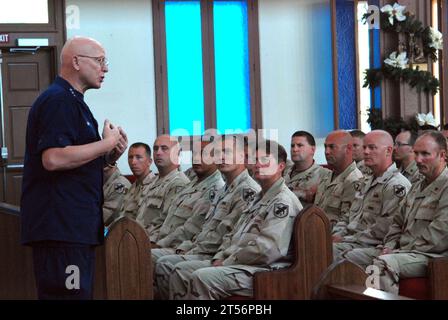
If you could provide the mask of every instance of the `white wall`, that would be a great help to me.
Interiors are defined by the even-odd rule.
[[[279,141],[289,152],[290,136],[295,130],[307,130],[316,136],[319,145],[316,160],[320,163],[325,163],[322,145],[323,138],[333,127],[333,105],[331,51],[330,7],[328,0],[259,0],[259,18],[263,127],[267,129],[279,129]],[[156,135],[156,122],[153,36],[151,0],[130,0],[125,2],[116,0],[66,0],[66,6],[75,5],[80,8],[80,29],[67,29],[67,38],[77,35],[90,36],[102,42],[106,49],[110,64],[109,70],[102,89],[87,91],[86,99],[102,129],[102,123],[106,117],[115,123],[123,126],[128,134],[130,143],[142,141],[152,145]],[[119,166],[124,174],[130,173],[125,156],[119,160]]]
[[[152,145],[156,135],[154,61],[152,23],[152,8],[150,0],[129,0],[125,1],[113,0],[104,1],[100,0],[66,0],[66,6],[75,5],[80,8],[80,29],[67,29],[67,38],[77,35],[93,37],[103,44],[110,62],[109,70],[102,88],[98,90],[90,90],[86,92],[86,100],[99,123],[101,132],[104,120],[107,118],[115,124],[122,126],[127,133],[130,143],[141,141]],[[122,156],[119,162],[119,169],[126,174],[130,173],[126,156]]]
[[[323,140],[327,133],[333,129],[333,107],[331,29],[330,0],[259,0],[260,59],[263,125],[265,129],[279,129],[279,142],[289,150],[290,140],[292,133],[298,130],[307,130],[317,138],[318,144],[316,159],[320,163],[326,163],[322,146]]]

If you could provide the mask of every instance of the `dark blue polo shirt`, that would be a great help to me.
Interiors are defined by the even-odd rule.
[[[82,145],[95,142],[101,139],[98,132],[98,125],[87,105],[82,94],[74,89],[68,82],[58,76],[51,86],[38,97],[31,108],[28,119],[26,135],[26,146],[21,204],[22,238],[22,243],[26,244],[32,242],[50,240],[86,244],[98,244],[103,242],[103,231],[102,208],[103,196],[102,191],[104,158],[100,157],[75,169],[62,171],[47,171],[42,164],[42,151],[54,147],[62,148],[67,146]]]

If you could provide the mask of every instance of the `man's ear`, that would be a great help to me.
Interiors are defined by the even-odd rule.
[[[79,60],[77,56],[73,56],[72,59],[72,65],[75,70],[79,71],[80,69]]]
[[[447,153],[445,150],[441,150],[440,154],[442,159],[446,159]]]
[[[278,166],[279,166],[279,168],[281,171],[282,173],[284,171],[286,167],[286,163],[282,161],[283,162],[280,162]]]
[[[388,146],[386,150],[387,152],[388,157],[390,155],[392,158],[393,148],[392,146]]]

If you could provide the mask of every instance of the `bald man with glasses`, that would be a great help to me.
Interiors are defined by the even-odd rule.
[[[105,50],[99,42],[90,38],[76,37],[67,41],[61,52],[61,72],[50,87],[37,98],[30,110],[26,133],[26,143],[22,195],[21,203],[22,243],[32,247],[35,277],[39,299],[91,299],[93,291],[95,256],[94,248],[103,242],[103,168],[108,164],[113,164],[127,148],[127,138],[124,131],[105,120],[101,138],[98,131],[98,124],[84,99],[84,94],[87,90],[100,88],[108,70]]]

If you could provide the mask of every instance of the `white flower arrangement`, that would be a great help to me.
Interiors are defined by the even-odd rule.
[[[396,2],[393,6],[389,5],[390,4],[386,5],[379,10],[384,13],[388,13],[389,15],[389,21],[392,26],[394,23],[394,17],[399,21],[401,22],[406,20],[406,14],[405,16],[404,12],[406,9],[406,7],[401,5],[397,3]]]
[[[419,126],[429,125],[437,128],[438,126],[436,123],[436,121],[431,111],[427,114],[422,114],[424,113],[418,114],[416,115],[416,119]]]
[[[442,50],[443,48],[443,36],[441,32],[431,27],[430,28],[430,35],[432,42],[428,46],[437,50]]]
[[[403,69],[407,68],[408,62],[407,53],[405,52],[403,52],[397,55],[397,52],[395,51],[391,53],[391,55],[383,62],[388,65],[396,68]]]

